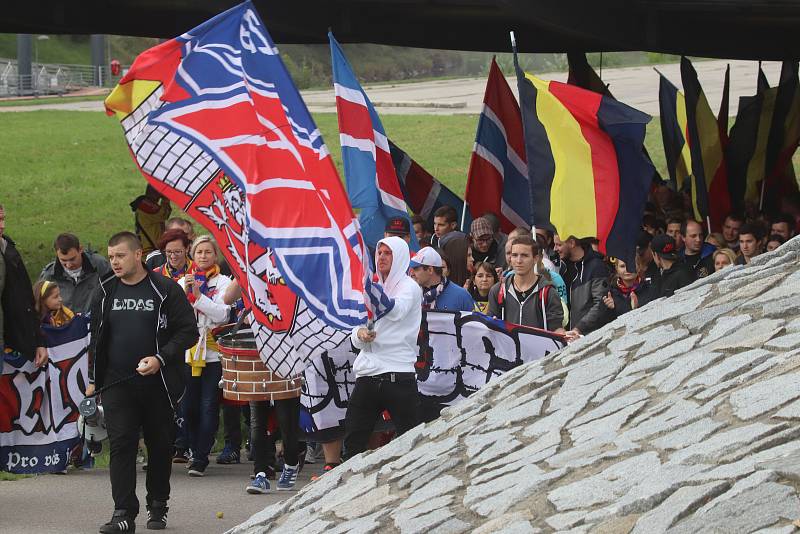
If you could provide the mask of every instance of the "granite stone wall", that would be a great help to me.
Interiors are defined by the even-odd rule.
[[[631,532],[636,534],[716,532],[795,532],[792,522],[800,518],[800,424],[800,241],[798,237],[774,252],[759,257],[748,267],[731,267],[678,292],[674,297],[653,302],[541,361],[516,368],[455,407],[447,409],[437,422],[420,426],[378,450],[358,456],[299,491],[294,497],[265,509],[230,532],[239,534],[261,532],[319,534],[386,532],[435,533]]]

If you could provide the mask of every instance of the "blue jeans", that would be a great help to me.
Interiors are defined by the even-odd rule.
[[[207,362],[200,377],[191,377],[191,367],[186,366],[187,382],[186,394],[183,401],[186,430],[189,446],[192,452],[193,461],[204,467],[208,464],[208,456],[214,443],[219,421],[219,406],[220,390],[218,385],[222,375],[221,362]]]

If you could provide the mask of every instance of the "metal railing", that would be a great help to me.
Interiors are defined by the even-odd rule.
[[[0,97],[9,96],[33,96],[53,94],[64,94],[70,91],[86,87],[113,87],[119,80],[121,76],[113,76],[107,66],[95,67],[88,65],[48,64],[33,63],[31,74],[20,74],[15,60],[5,59],[0,59]]]

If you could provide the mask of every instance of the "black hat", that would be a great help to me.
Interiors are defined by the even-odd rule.
[[[398,217],[393,217],[387,221],[384,232],[388,233],[404,235],[410,235],[410,224],[408,218]]]
[[[637,249],[642,250],[646,249],[650,245],[653,240],[653,236],[648,232],[642,231],[639,236],[637,240]]]
[[[662,258],[669,260],[677,260],[677,246],[675,240],[670,236],[665,234],[661,234],[654,237],[651,243],[651,247],[653,252]]]

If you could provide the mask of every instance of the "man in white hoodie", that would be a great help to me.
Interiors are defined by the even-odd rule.
[[[418,352],[417,341],[422,315],[422,291],[418,284],[408,275],[410,256],[407,243],[399,237],[393,236],[379,240],[376,250],[376,269],[379,283],[393,303],[390,311],[375,321],[373,328],[355,327],[351,334],[352,344],[361,351],[353,364],[357,379],[349,399],[345,422],[345,459],[366,450],[368,440],[382,411],[388,409],[398,436],[418,424],[419,399],[416,381],[415,364]]]

